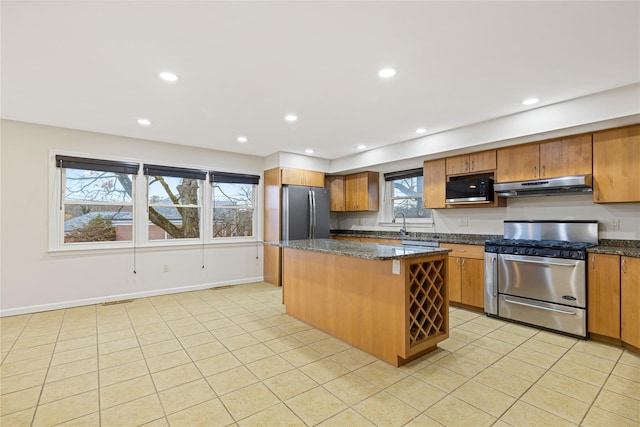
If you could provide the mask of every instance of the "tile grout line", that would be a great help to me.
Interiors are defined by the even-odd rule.
[[[30,425],[33,426],[35,422],[36,416],[40,407],[40,402],[48,376],[55,353],[57,347],[60,334],[64,320],[67,314],[67,309],[64,310],[56,336],[56,339],[53,350],[51,354],[48,366],[40,390],[34,411],[31,421]],[[30,317],[29,321],[25,327],[32,321],[33,317]]]

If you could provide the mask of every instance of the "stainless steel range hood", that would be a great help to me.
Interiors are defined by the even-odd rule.
[[[592,192],[592,175],[581,175],[542,179],[494,184],[494,190],[498,197],[510,198],[517,197],[545,196],[584,192]]]

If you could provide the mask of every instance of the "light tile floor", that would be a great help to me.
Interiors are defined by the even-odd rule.
[[[280,289],[260,282],[232,287],[140,299],[126,304],[89,306],[0,319],[1,332],[0,401],[0,426],[227,426],[438,426],[640,426],[640,357],[616,347],[567,337],[497,320],[465,310],[450,309],[451,334],[438,350],[404,367],[395,368],[285,314]]]

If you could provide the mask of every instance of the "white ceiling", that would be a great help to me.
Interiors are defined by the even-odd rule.
[[[263,156],[278,152],[301,153],[311,147],[318,158],[337,159],[354,154],[359,143],[375,149],[419,137],[413,130],[424,126],[432,134],[640,82],[640,2],[482,2],[312,2],[132,2],[63,1],[59,2],[2,1],[2,118]],[[182,79],[173,85],[158,79],[158,71],[174,70]],[[378,70],[389,65],[397,69],[397,75],[388,81],[378,78]],[[533,95],[542,101],[533,107],[524,107],[520,102]],[[294,125],[283,121],[285,113],[296,113],[300,118]],[[150,118],[152,127],[140,127],[135,119]],[[244,145],[235,140],[240,134],[249,138]]]

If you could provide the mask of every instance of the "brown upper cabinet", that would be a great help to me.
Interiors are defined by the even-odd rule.
[[[379,172],[362,172],[345,176],[345,211],[378,211],[379,207]]]
[[[593,199],[595,203],[640,202],[640,125],[594,133],[593,142],[593,164],[594,188]]]
[[[445,159],[436,159],[438,160],[425,161],[423,164],[423,204],[425,208],[435,209],[447,207],[445,202],[446,196],[446,174]]]
[[[335,212],[345,212],[345,177],[341,175],[332,175],[330,176],[325,176],[325,188],[329,189],[330,195],[330,211]]]
[[[496,182],[506,182],[574,175],[592,174],[592,135],[588,134],[533,144],[529,144],[503,148],[497,150],[497,161]]]
[[[496,168],[496,150],[490,150],[486,151],[451,157],[446,158],[446,175],[450,175],[473,174],[481,172],[495,170]]]
[[[324,187],[325,183],[324,177],[324,173],[320,172],[307,170],[290,168],[281,168],[282,184],[299,185],[318,187]]]

